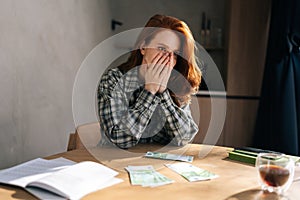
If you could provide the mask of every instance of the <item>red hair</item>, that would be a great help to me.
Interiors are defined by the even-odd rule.
[[[192,34],[189,28],[186,23],[176,18],[168,16],[162,15],[157,14],[150,18],[145,27],[141,32],[136,42],[134,49],[131,53],[127,61],[118,67],[121,71],[126,72],[142,63],[143,56],[140,51],[140,47],[143,42],[147,44],[151,41],[158,32],[167,29],[174,30],[179,37],[181,41],[181,54],[177,56],[177,60],[176,64],[174,68],[177,72],[171,74],[168,85],[168,88],[172,97],[172,98],[177,105],[180,105],[189,103],[192,93],[194,93],[198,90],[201,80],[201,72],[196,62],[195,53],[195,42]]]

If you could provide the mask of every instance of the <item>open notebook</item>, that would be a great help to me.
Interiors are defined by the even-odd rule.
[[[122,182],[122,180],[114,177],[119,173],[105,166],[95,162],[87,161],[76,163],[70,160],[63,158],[59,158],[51,160],[41,159],[43,158],[38,158],[19,165],[6,169],[0,171],[0,183],[4,183],[21,187],[28,191],[37,197],[41,199],[79,199],[88,194],[97,190]]]

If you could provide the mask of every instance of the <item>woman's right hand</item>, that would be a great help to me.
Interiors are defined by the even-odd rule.
[[[169,53],[164,53],[160,52],[155,56],[151,62],[151,63],[146,66],[145,75],[145,89],[153,94],[156,94],[159,90],[161,88],[161,84],[163,84],[166,80],[166,75],[168,80],[169,76],[169,66],[166,64],[170,63],[170,57]]]

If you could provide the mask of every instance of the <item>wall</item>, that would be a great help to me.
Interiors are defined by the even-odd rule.
[[[146,0],[131,0],[129,1],[111,0],[111,4],[113,12],[112,17],[117,20],[123,22],[123,26],[117,27],[116,31],[126,30],[129,28],[134,28],[143,27],[150,17],[156,14],[162,14],[174,16],[180,19],[185,21],[189,26],[194,34],[195,39],[199,40],[200,29],[202,16],[202,12],[206,12],[207,16],[212,20],[212,26],[218,26],[224,28],[224,15],[225,9],[224,10],[225,0],[191,0],[187,1],[181,0],[154,0],[150,1]]]
[[[72,89],[76,73],[82,61],[95,46],[110,35],[110,23],[111,17],[108,0],[29,0],[25,1],[11,0],[1,0],[0,5],[0,102],[0,169],[37,157],[45,156],[66,150],[69,133],[74,131],[74,124],[72,114]]]

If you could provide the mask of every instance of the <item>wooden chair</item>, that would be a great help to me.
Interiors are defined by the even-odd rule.
[[[99,122],[95,122],[95,123],[84,124],[77,127],[75,133],[71,133],[69,139],[68,144],[67,151],[69,151],[77,149],[83,149],[87,148],[94,147],[97,145],[101,138],[100,127]]]

